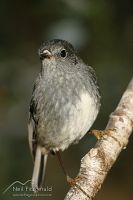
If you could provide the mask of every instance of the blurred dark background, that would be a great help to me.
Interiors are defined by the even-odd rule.
[[[0,2],[0,193],[1,199],[12,199],[12,193],[1,194],[12,182],[17,180],[24,182],[31,179],[33,165],[28,145],[27,134],[27,129],[28,109],[33,85],[33,81],[40,69],[40,62],[37,52],[41,42],[48,39],[59,38],[67,40],[73,44],[84,61],[95,68],[99,81],[102,97],[102,105],[100,113],[93,127],[96,129],[104,129],[107,123],[110,114],[116,107],[133,74],[133,0],[122,1],[114,0],[47,0],[30,1],[2,0]],[[133,151],[132,138],[131,136],[127,149],[123,151],[108,175],[106,180],[96,198],[96,200],[101,200],[106,199],[129,200],[133,199]],[[41,197],[41,199],[50,199],[52,200],[63,199],[69,188],[63,173],[58,164],[56,157],[50,156],[48,161],[46,183],[47,186],[52,186],[52,197]],[[83,156],[95,143],[96,139],[92,136],[87,135],[81,140],[79,144],[71,147],[62,154],[63,160],[67,170],[71,176],[75,176],[78,172],[80,164],[80,160]],[[20,197],[13,197],[13,199],[20,199]],[[21,199],[26,199],[26,197],[21,197]]]

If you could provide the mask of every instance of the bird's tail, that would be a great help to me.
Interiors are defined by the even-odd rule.
[[[36,191],[41,187],[42,187],[43,182],[44,180],[46,169],[47,160],[48,154],[46,153],[45,155],[43,151],[42,153],[42,148],[38,145],[36,149],[36,151],[34,165],[32,180],[31,182],[33,190]]]

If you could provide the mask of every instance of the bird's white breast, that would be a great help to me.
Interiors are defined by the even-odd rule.
[[[80,96],[79,100],[74,105],[70,103],[66,104],[64,108],[70,110],[68,119],[66,119],[66,122],[65,122],[61,132],[62,138],[65,142],[65,138],[66,140],[68,145],[69,142],[72,143],[80,140],[86,133],[90,128],[95,120],[98,113],[98,109],[96,107],[96,103],[93,98],[88,94],[90,93],[82,93]],[[61,145],[61,149],[63,150],[68,147],[66,147],[66,143],[65,143]],[[66,138],[63,137],[66,136]]]

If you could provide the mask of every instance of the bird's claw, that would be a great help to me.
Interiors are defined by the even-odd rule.
[[[115,130],[116,129],[107,129],[103,130],[91,130],[89,133],[93,134],[99,141],[101,139],[108,135],[111,135],[111,132]]]

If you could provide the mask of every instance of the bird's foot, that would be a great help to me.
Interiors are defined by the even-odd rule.
[[[88,132],[92,134],[99,140],[105,137],[106,136],[110,135],[111,137],[111,132],[115,130],[113,129],[107,129],[103,130],[92,130]]]
[[[67,175],[67,181],[70,185],[71,187],[75,187],[74,186],[84,193],[89,199],[89,195],[78,185],[78,182],[82,179],[84,178],[80,177],[72,178]]]
[[[82,179],[80,177],[72,178],[67,175],[67,181],[71,186],[75,186],[78,181]]]

